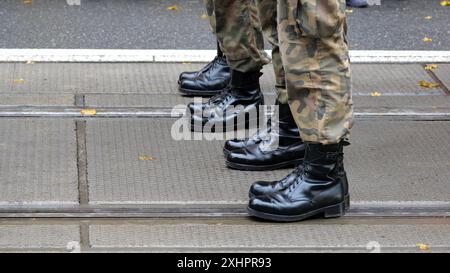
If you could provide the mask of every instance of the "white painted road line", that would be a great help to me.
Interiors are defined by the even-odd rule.
[[[115,49],[0,49],[0,62],[24,62],[28,61],[43,62],[208,62],[214,58],[216,50],[137,50]],[[356,50],[350,52],[351,63],[437,63],[450,62],[450,51],[400,51]]]

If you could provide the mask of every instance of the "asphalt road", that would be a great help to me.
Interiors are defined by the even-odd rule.
[[[214,39],[209,30],[207,20],[203,19],[204,10],[201,0],[81,0],[81,5],[68,5],[66,0],[36,0],[29,4],[21,0],[0,0],[0,48],[104,48],[127,49],[211,49],[215,47]],[[355,9],[348,14],[350,29],[349,38],[352,49],[369,50],[450,50],[450,7],[442,7],[439,0],[381,0],[381,6],[372,6],[366,9]],[[421,40],[426,36],[434,40],[428,43]],[[167,10],[171,5],[176,5],[178,10]],[[425,19],[426,16],[433,16],[430,20]],[[78,2],[71,0],[67,2]]]

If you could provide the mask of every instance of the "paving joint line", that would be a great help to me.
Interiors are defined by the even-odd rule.
[[[87,174],[87,160],[86,137],[86,120],[75,120],[76,133],[77,159],[78,180],[78,184],[79,200],[80,205],[89,205],[89,188]]]
[[[430,70],[426,70],[427,74],[435,81],[439,84],[439,87],[443,90],[446,95],[450,95],[450,91],[449,87],[447,87],[443,81],[436,75],[434,71]]]
[[[89,230],[90,224],[84,221],[82,221],[79,226],[80,230],[80,251],[83,252],[89,251],[91,249],[90,240],[90,234]]]
[[[6,206],[0,207],[0,218],[75,218],[87,218],[91,219],[98,218],[183,218],[213,218],[248,217],[245,204],[238,205],[232,204],[213,207],[215,204],[199,206],[192,206],[180,205],[174,206],[169,204],[165,205],[151,206],[138,205],[132,206],[118,206],[117,204],[108,206],[97,206],[89,205],[66,207],[60,207],[56,205],[49,207],[36,206],[27,208],[23,207],[10,207]],[[376,204],[353,204],[346,217],[366,217],[370,218],[377,217],[450,217],[450,205],[437,202],[430,202],[426,204],[416,204],[402,205],[402,203]]]
[[[85,107],[85,95],[83,94],[75,94],[74,99],[75,105],[73,106],[78,107]]]

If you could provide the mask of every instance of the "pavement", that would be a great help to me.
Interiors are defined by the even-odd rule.
[[[256,180],[276,180],[287,174],[290,169],[267,172],[246,172],[231,170],[225,166],[222,150],[223,140],[181,140],[172,138],[172,127],[180,118],[180,109],[193,99],[179,95],[176,82],[180,72],[200,69],[205,63],[175,62],[12,62],[0,62],[0,252],[345,252],[450,252],[450,97],[450,63],[441,62],[432,70],[425,69],[426,62],[388,63],[352,63],[353,87],[356,121],[352,136],[352,145],[346,149],[345,163],[350,183],[352,207],[345,217],[334,219],[314,218],[303,222],[283,224],[261,221],[248,217],[246,209],[248,187]],[[63,1],[55,0],[27,1],[2,0],[0,4],[0,49],[52,48],[72,49],[214,49],[215,43],[209,31],[202,4],[198,0],[108,1],[80,0]],[[440,6],[438,0],[382,0],[380,5],[348,12],[351,50],[418,50],[432,52],[450,49],[449,8]],[[267,103],[275,101],[273,69],[266,65],[261,83]],[[423,42],[424,37],[432,38],[433,42]],[[168,6],[177,6],[176,10],[168,10]],[[426,88],[419,82],[432,84]]]
[[[450,64],[439,63],[435,70],[426,70],[423,64],[352,64],[353,86],[357,122],[353,132],[352,144],[346,151],[346,164],[351,187],[352,208],[344,218],[330,220],[314,219],[298,223],[281,224],[259,221],[248,217],[245,210],[249,185],[258,179],[273,180],[283,177],[290,169],[270,172],[245,172],[230,170],[225,166],[222,151],[223,141],[174,140],[171,135],[172,126],[179,118],[178,112],[171,113],[174,107],[188,103],[192,99],[178,94],[176,80],[180,71],[200,69],[203,63],[0,63],[0,251],[11,252],[45,251],[56,252],[179,252],[199,251],[240,252],[247,251],[300,252],[450,252],[450,157],[450,95]],[[272,68],[266,65],[261,86],[269,103],[274,101]],[[420,80],[438,84],[436,88],[419,87]]]

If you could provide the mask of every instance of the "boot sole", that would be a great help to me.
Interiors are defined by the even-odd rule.
[[[346,212],[350,207],[350,195],[346,195],[343,202],[312,211],[304,214],[298,215],[281,215],[273,214],[262,212],[252,209],[248,206],[247,210],[250,215],[255,217],[267,220],[279,222],[291,222],[300,221],[305,219],[310,218],[319,214],[323,214],[323,218],[336,218],[344,216]]]
[[[294,167],[302,163],[303,163],[303,159],[294,159],[296,160],[292,160],[279,163],[275,164],[263,165],[252,165],[246,164],[236,163],[226,160],[226,164],[229,168],[238,170],[249,171],[266,171],[280,169],[285,168]]]
[[[205,97],[209,96],[213,96],[220,93],[224,91],[226,89],[216,90],[200,91],[198,90],[186,89],[179,87],[179,91],[182,95],[187,96],[205,96]]]

